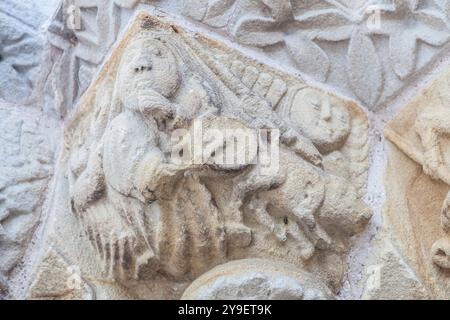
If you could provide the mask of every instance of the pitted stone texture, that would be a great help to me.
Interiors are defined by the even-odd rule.
[[[86,282],[79,274],[76,266],[70,266],[63,258],[60,254],[53,250],[49,250],[46,255],[41,264],[35,279],[30,288],[28,298],[32,300],[93,300],[94,298],[92,290]]]
[[[362,299],[369,300],[424,300],[429,299],[433,296],[426,288],[411,268],[405,261],[397,250],[388,239],[390,235],[381,233],[378,240],[374,244],[374,251],[371,258],[366,267],[365,286]]]
[[[65,99],[60,107],[70,109],[86,87],[81,84],[89,82],[96,67],[101,63],[116,36],[136,10],[157,8],[175,14],[184,15],[231,38],[241,45],[254,48],[256,52],[262,51],[266,57],[289,68],[293,67],[312,78],[339,88],[342,93],[358,99],[373,111],[384,105],[410,84],[410,80],[418,76],[447,50],[450,31],[446,4],[441,1],[424,0],[420,1],[405,0],[385,1],[379,0],[357,1],[308,1],[292,0],[272,1],[256,0],[144,1],[130,1],[125,7],[121,2],[109,0],[101,1],[80,2],[82,20],[92,21],[86,29],[64,32],[62,37],[57,35],[68,19],[61,14],[55,18],[52,39],[52,43],[65,53],[61,58],[72,66],[66,70],[55,70],[55,78],[68,71],[71,76],[69,87],[59,88]],[[91,8],[98,8],[99,16],[94,17]],[[75,38],[78,46],[74,49],[69,47]],[[99,43],[97,38],[101,33],[103,42]],[[77,4],[77,0],[71,0],[65,2]],[[80,69],[88,72],[79,74]]]
[[[315,88],[308,87],[300,80],[257,62],[213,40],[185,30],[168,19],[160,19],[141,13],[112,54],[99,76],[86,93],[67,127],[60,171],[57,175],[55,201],[52,205],[46,239],[72,263],[79,264],[82,277],[90,279],[95,291],[105,297],[179,298],[181,293],[170,292],[169,287],[183,288],[200,275],[217,265],[239,258],[260,258],[282,260],[314,275],[334,292],[338,291],[345,272],[345,257],[350,244],[350,237],[362,231],[372,214],[363,200],[368,163],[368,119],[357,105]],[[200,160],[190,149],[182,149],[184,162],[172,162],[171,152],[185,143],[195,130],[197,122],[204,130],[222,133],[232,130],[272,128],[280,131],[280,168],[262,175],[262,164],[249,161],[232,166],[216,161],[216,155],[223,150],[232,150],[230,141],[218,143],[206,133],[205,148],[212,151]],[[309,117],[308,123],[297,117],[301,112]],[[181,140],[169,139],[175,132]],[[142,289],[143,284],[154,289]]]

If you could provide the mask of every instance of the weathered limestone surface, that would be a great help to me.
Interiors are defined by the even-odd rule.
[[[381,233],[375,245],[377,248],[368,261],[366,271],[364,276],[365,284],[362,299],[371,300],[423,300],[432,298],[433,294],[428,290],[421,280],[408,264],[402,256],[399,250],[388,240],[390,235]]]
[[[443,298],[448,296],[449,280],[448,276],[450,256],[448,237],[448,198],[450,179],[450,146],[448,137],[450,133],[450,117],[449,72],[447,67],[430,85],[407,105],[402,110],[389,124],[386,128],[385,133],[387,137],[393,144],[390,148],[389,162],[386,177],[388,196],[385,210],[385,217],[393,233],[398,239],[410,262],[435,294]]]
[[[35,1],[1,0],[0,9],[0,299],[255,299],[450,299],[450,68],[450,1],[444,0],[276,0],[73,0]],[[271,139],[256,139],[259,149],[269,150],[279,142],[277,166],[259,164],[251,150],[235,144],[243,131],[251,129],[270,134]],[[191,148],[199,129],[204,133],[204,155]],[[228,152],[235,157],[245,156],[243,162],[223,164],[217,156]]]
[[[82,71],[69,81],[70,86],[65,88],[66,107],[71,106],[73,101],[85,90],[92,76],[92,68],[101,62],[119,33],[135,11],[142,9],[151,9],[155,6],[165,11],[185,16],[214,30],[282,65],[293,68],[317,81],[330,84],[345,94],[358,99],[368,108],[375,110],[385,105],[416,77],[429,69],[448,48],[448,41],[450,36],[448,2],[444,0],[397,0],[387,1],[381,0],[319,1],[281,0],[274,1],[258,0],[193,0],[173,1],[168,0],[124,1],[89,1],[67,0],[51,29],[56,35],[52,43],[64,52],[62,59],[67,62],[68,67]],[[62,15],[70,4],[79,5],[83,19],[83,27],[73,32],[60,32],[67,18]],[[69,44],[74,41],[78,44],[74,49]]]
[[[124,298],[132,296],[144,298],[180,298],[184,288],[206,271],[229,260],[248,258],[282,260],[311,275],[297,280],[299,286],[305,286],[305,298],[331,297],[329,291],[338,292],[346,270],[346,254],[351,236],[362,231],[373,213],[362,200],[368,168],[368,125],[366,116],[356,104],[308,86],[300,80],[259,63],[206,37],[185,31],[173,23],[141,13],[117,46],[98,78],[87,91],[65,129],[65,147],[61,160],[61,171],[56,178],[55,201],[51,205],[51,220],[46,230],[45,241],[63,255],[69,264],[79,264],[81,275],[101,298]],[[232,148],[205,135],[205,149],[213,152],[199,163],[189,148],[184,149],[184,162],[172,163],[170,156],[175,143],[186,143],[187,136],[195,129],[196,122],[201,121],[203,130],[257,129],[270,128],[280,130],[280,167],[264,173],[261,163],[247,162],[231,166],[220,163],[213,154]],[[35,272],[52,274],[44,260]],[[35,285],[28,294],[32,297],[38,297],[43,289]],[[174,141],[171,135],[185,128],[181,141]],[[76,241],[67,243],[67,236]],[[283,276],[281,263],[279,273]]]
[[[45,45],[45,38],[38,30],[50,16],[45,13],[48,8],[42,6],[38,8],[33,1],[15,1],[5,0],[0,3],[0,139],[0,298],[8,295],[11,277],[22,267],[24,255],[42,216],[42,207],[47,195],[48,185],[52,175],[57,141],[58,123],[54,115],[43,112],[43,97],[40,93],[45,77],[47,66],[44,62],[43,49]],[[51,0],[46,3],[51,8]]]

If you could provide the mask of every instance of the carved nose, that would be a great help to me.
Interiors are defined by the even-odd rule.
[[[331,118],[331,109],[329,103],[326,101],[325,100],[322,104],[321,111],[321,119],[324,121],[329,121]]]
[[[439,267],[443,269],[450,269],[450,238],[439,239],[433,246],[432,249],[432,259],[434,263],[435,264]]]

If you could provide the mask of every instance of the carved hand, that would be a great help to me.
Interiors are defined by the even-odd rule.
[[[302,136],[296,131],[292,129],[288,129],[288,130],[284,132],[281,136],[281,141],[292,149],[296,153],[306,160],[317,166],[322,167],[322,156],[315,146],[313,145],[311,141]]]
[[[140,175],[136,177],[137,179],[137,185],[145,200],[150,203],[160,199],[170,198],[173,194],[173,190],[175,187],[176,181],[181,177],[185,170],[189,168],[189,165],[177,165],[165,162],[163,158],[159,155],[150,155],[144,159],[139,169]]]

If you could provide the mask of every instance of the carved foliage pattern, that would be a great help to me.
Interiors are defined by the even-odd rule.
[[[348,45],[347,54],[347,76],[349,84],[355,95],[370,107],[375,106],[385,88],[385,72],[392,72],[402,81],[417,70],[416,58],[419,41],[438,48],[446,43],[450,36],[447,11],[448,4],[441,1],[431,3],[425,1],[394,0],[389,2],[373,1],[359,1],[359,7],[353,7],[350,0],[343,4],[336,1],[303,1],[287,0],[279,1],[215,0],[213,1],[185,2],[185,13],[193,18],[216,28],[223,28],[239,42],[246,45],[263,48],[276,45],[284,47],[294,63],[300,70],[315,77],[318,81],[327,81],[331,64],[325,44],[346,41]],[[389,39],[390,66],[387,70],[382,68],[380,60],[380,53],[374,42],[375,36],[384,35]]]

